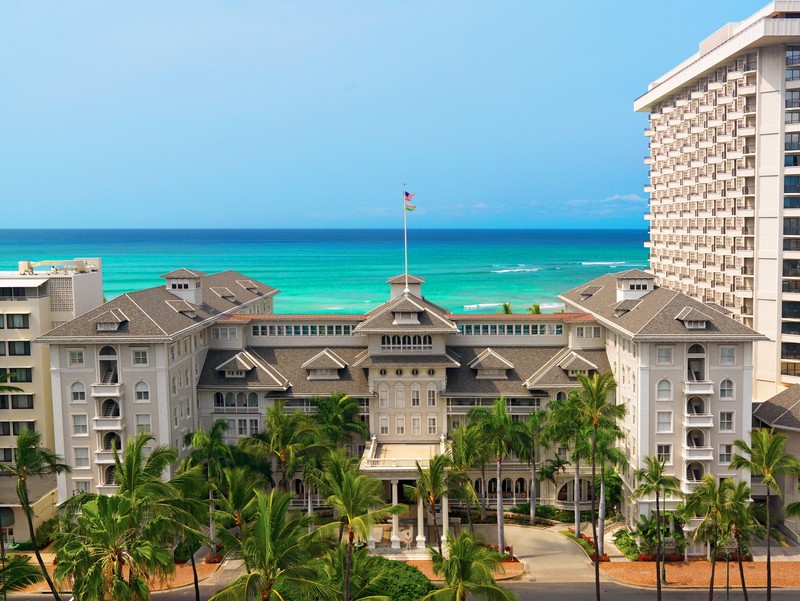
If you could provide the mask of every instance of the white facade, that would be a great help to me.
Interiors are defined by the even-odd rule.
[[[650,166],[650,180],[644,191],[650,192],[650,266],[659,283],[732,310],[736,318],[765,335],[769,340],[757,343],[754,358],[754,396],[762,402],[790,384],[800,382],[800,18],[800,1],[775,1],[742,22],[726,25],[700,44],[700,51],[649,85],[648,91],[633,103],[635,110],[650,113],[650,124],[644,134],[650,138],[650,151],[644,162]]]

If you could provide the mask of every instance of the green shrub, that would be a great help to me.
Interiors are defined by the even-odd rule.
[[[178,563],[184,563],[189,561],[192,555],[197,552],[201,545],[197,541],[182,540],[176,547],[173,552],[174,561]]]
[[[618,530],[614,536],[614,542],[617,547],[626,557],[629,561],[635,561],[641,551],[633,535],[628,530]]]
[[[385,595],[394,601],[417,601],[436,588],[426,576],[416,568],[400,562],[379,557],[382,570],[386,571],[389,576],[387,582],[382,585],[379,590],[366,589],[364,593],[375,595]]]
[[[44,548],[50,544],[59,528],[59,521],[57,515],[49,519],[42,522],[36,530],[36,540],[40,548]]]

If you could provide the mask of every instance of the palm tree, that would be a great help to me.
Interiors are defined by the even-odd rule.
[[[314,452],[320,448],[325,448],[325,445],[312,442],[315,426],[303,412],[289,412],[285,410],[285,400],[277,400],[275,405],[267,410],[265,417],[265,433],[251,439],[254,444],[265,445],[266,451],[278,461],[280,472],[280,477],[278,481],[278,488],[283,491],[289,491],[289,479],[299,465],[304,453]]]
[[[529,521],[530,525],[534,525],[536,518],[536,489],[538,481],[537,476],[537,471],[538,449],[540,445],[547,447],[546,441],[542,441],[549,414],[546,410],[533,411],[529,416],[527,422],[524,423],[520,445],[517,453],[521,459],[525,459],[531,467],[531,473],[529,491],[530,506]]]
[[[307,529],[312,517],[292,512],[288,509],[293,495],[274,490],[267,494],[256,490],[255,514],[251,527],[251,535],[234,551],[244,559],[247,571],[214,595],[210,601],[239,601],[258,597],[264,601],[280,599],[275,590],[276,586],[283,585],[291,588],[307,598],[324,598],[331,594],[330,590],[317,582],[317,574],[309,565],[310,561],[323,553],[325,546],[317,532],[308,533]]]
[[[479,430],[474,427],[462,425],[453,431],[450,443],[450,449],[452,457],[452,468],[460,474],[462,482],[459,494],[467,503],[467,515],[470,531],[474,533],[474,527],[471,515],[471,508],[473,501],[479,502],[475,488],[469,476],[470,471],[481,463],[482,458],[486,456],[485,442]]]
[[[727,487],[727,492],[723,507],[723,518],[726,524],[726,529],[734,538],[737,548],[737,560],[744,599],[748,601],[748,594],[746,586],[742,559],[744,542],[748,542],[757,533],[763,532],[756,517],[759,506],[750,500],[751,491],[746,482],[740,481],[734,485]]]
[[[491,411],[481,407],[475,407],[470,410],[469,417],[483,433],[495,459],[496,465],[497,491],[497,527],[498,545],[501,549],[505,549],[503,499],[501,492],[502,484],[502,461],[510,454],[513,449],[518,448],[522,433],[522,424],[513,420],[507,409],[505,398],[501,397],[494,402]]]
[[[700,540],[709,543],[710,549],[711,573],[709,587],[709,601],[713,601],[714,580],[717,549],[718,545],[726,535],[724,515],[726,499],[732,485],[730,480],[726,479],[718,484],[717,479],[713,474],[705,474],[695,489],[686,497],[685,510],[690,515],[702,516],[702,520],[695,530],[695,536]]]
[[[800,474],[800,462],[793,456],[784,451],[786,436],[771,429],[762,428],[751,431],[751,445],[740,439],[734,442],[735,447],[743,454],[735,453],[729,466],[734,469],[746,469],[754,476],[761,476],[766,489],[767,551],[767,601],[771,601],[771,514],[771,493],[781,496],[776,477],[787,474]]]
[[[104,601],[111,598],[126,601],[146,601],[149,597],[148,579],[155,576],[165,576],[175,568],[171,550],[168,546],[155,544],[139,532],[138,521],[141,515],[126,495],[98,496],[83,505],[82,512],[75,527],[64,534],[58,542],[58,562],[54,575],[59,581],[74,580],[72,590],[75,597],[83,601]]]
[[[216,508],[214,517],[216,521],[223,522],[223,526],[233,524],[237,529],[239,538],[245,538],[247,534],[246,527],[255,507],[255,490],[266,490],[267,483],[265,479],[256,477],[246,468],[238,467],[225,467],[223,471],[223,477],[221,485],[214,484]],[[222,536],[232,536],[224,526],[220,532]]]
[[[325,502],[332,507],[342,523],[346,532],[346,552],[343,583],[343,601],[351,601],[351,574],[353,551],[357,534],[363,539],[368,538],[372,526],[390,516],[402,513],[406,508],[402,505],[385,506],[382,500],[383,482],[359,473],[355,467],[351,467],[338,472],[334,471],[327,473],[324,486],[329,495]],[[321,529],[323,532],[336,527],[337,523],[332,523]]]
[[[3,394],[17,392],[23,392],[23,389],[15,386],[2,383],[8,382],[15,374],[13,371],[8,373],[0,374],[0,394]]]
[[[436,519],[436,503],[450,492],[450,490],[458,487],[459,477],[456,472],[450,470],[454,464],[448,455],[438,454],[430,459],[427,467],[423,469],[418,460],[416,464],[417,476],[416,485],[405,485],[404,489],[406,495],[416,501],[422,500],[426,505],[430,515],[433,520],[434,532],[438,547],[441,553],[441,540]],[[448,524],[442,524],[446,531]]]
[[[624,417],[625,413],[625,406],[621,404],[613,404],[608,401],[616,386],[613,375],[610,371],[601,374],[595,373],[591,378],[584,374],[578,374],[578,380],[581,386],[576,401],[576,408],[583,419],[591,424],[592,429],[591,452],[592,477],[591,512],[592,530],[595,548],[595,585],[596,599],[600,601],[600,589],[599,566],[600,558],[597,533],[596,496],[594,492],[596,487],[597,450],[598,432],[601,424],[611,424],[617,419]]]
[[[229,463],[232,457],[231,447],[224,440],[224,433],[229,429],[229,423],[225,420],[215,420],[208,432],[202,429],[186,434],[185,441],[193,448],[186,462],[188,467],[199,466],[204,466],[206,474],[206,481],[208,489],[209,516],[209,538],[213,546],[217,543],[214,519],[215,504],[214,499],[214,484],[221,481],[223,467]]]
[[[513,312],[511,304],[508,302],[504,302],[501,307],[501,311],[497,312],[499,313],[504,314],[512,314]]]
[[[659,499],[661,495],[672,494],[676,495],[680,494],[680,483],[676,477],[664,473],[664,462],[653,456],[646,456],[644,460],[644,466],[636,471],[635,477],[640,483],[634,492],[636,497],[655,495],[655,501],[657,532],[657,544],[655,560],[656,574],[657,600],[661,601],[661,591],[660,562],[662,558],[661,521]]]
[[[530,306],[528,310],[530,314],[535,314],[537,315],[542,313],[540,304],[539,303],[535,303]]]
[[[352,564],[350,572],[350,601],[391,601],[391,597],[369,594],[369,590],[380,590],[389,581],[389,574],[381,567],[380,558],[368,554],[364,548],[352,553]],[[345,590],[344,582],[348,551],[347,550],[348,545],[344,543],[338,545],[323,557],[323,569],[329,581],[335,586]],[[343,599],[343,595],[337,595],[331,600]]]
[[[17,437],[16,456],[14,465],[0,464],[0,471],[17,478],[17,494],[28,524],[31,542],[42,573],[56,601],[60,601],[60,597],[43,561],[36,537],[33,521],[33,514],[28,491],[28,480],[32,477],[38,477],[70,472],[69,466],[63,463],[61,458],[48,449],[41,446],[41,436],[39,432],[25,429],[21,431]]]
[[[446,558],[440,551],[431,548],[431,553],[434,572],[444,578],[445,586],[426,595],[421,601],[466,601],[468,595],[490,601],[512,601],[517,598],[512,592],[497,585],[493,573],[495,568],[499,563],[499,554],[476,540],[468,531],[461,531],[455,540],[447,533],[448,554]]]
[[[9,592],[18,591],[33,583],[40,581],[43,577],[39,568],[29,564],[29,557],[24,555],[13,555],[7,559],[3,558],[3,565],[0,569],[0,595],[2,593],[4,600]]]
[[[338,447],[351,442],[356,435],[363,440],[368,438],[369,432],[367,425],[359,419],[361,407],[357,400],[348,395],[339,392],[335,392],[327,397],[312,398],[312,402],[316,405],[317,410],[313,417],[313,421],[320,429],[321,439],[326,441],[332,447]]]
[[[598,431],[597,448],[597,457],[599,462],[600,474],[598,521],[597,541],[599,549],[599,556],[604,555],[605,520],[607,511],[606,486],[606,470],[607,466],[626,468],[628,464],[627,458],[617,445],[617,441],[624,437],[623,433],[617,426],[603,427]]]

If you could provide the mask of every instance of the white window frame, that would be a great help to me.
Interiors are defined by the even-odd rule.
[[[379,430],[380,434],[385,436],[389,434],[389,416],[381,416],[379,419]]]
[[[73,382],[70,386],[70,402],[77,404],[87,404],[86,395],[86,386],[81,382]],[[75,387],[76,385],[81,387],[83,389],[77,393],[82,396],[82,398],[76,398],[76,392]]]
[[[152,418],[150,413],[140,413],[135,415],[135,430],[137,434],[145,431],[151,434],[152,430]],[[146,418],[146,420],[140,420],[140,418]]]
[[[74,470],[87,470],[91,468],[90,453],[89,447],[73,447]],[[85,451],[85,465],[79,465],[79,459],[78,455],[79,451]]]
[[[672,434],[674,429],[673,424],[673,411],[656,411],[656,434]],[[669,419],[669,430],[661,430],[661,422],[659,416],[667,415]]]
[[[411,417],[411,432],[412,436],[421,436],[421,416],[416,415]]]
[[[149,353],[147,347],[140,347],[138,348],[131,348],[131,363],[132,367],[149,367]]]
[[[395,388],[395,408],[401,409],[405,408],[405,387],[402,385],[397,385]]]
[[[725,378],[720,384],[720,392],[719,396],[720,400],[725,401],[730,401],[735,400],[736,396],[736,390],[734,382],[729,378]],[[730,383],[729,391],[730,389],[730,394],[723,397],[723,385],[726,381]],[[728,390],[727,386],[725,390]]]
[[[428,435],[434,435],[438,434],[437,416],[433,415],[429,415],[426,420],[427,426],[427,431]]]
[[[718,463],[722,465],[727,465],[731,462],[733,454],[734,445],[730,443],[720,444],[719,447]],[[725,455],[727,455],[727,459],[723,459]]]
[[[151,399],[150,398],[150,387],[148,383],[143,381],[138,381],[134,386],[134,403],[149,403]],[[139,398],[140,393],[147,396],[145,398]]]
[[[664,462],[664,466],[672,466],[673,464],[672,443],[660,443],[656,445],[656,457],[660,462],[663,456],[666,456],[666,460]]]
[[[427,407],[436,407],[436,390],[433,388],[427,388]]]
[[[736,346],[721,346],[719,349],[720,352],[719,363],[721,365],[731,366],[736,365]],[[723,352],[728,352],[729,350],[731,357],[723,359]]]
[[[67,348],[67,360],[69,368],[74,368],[85,367],[85,352],[83,348]],[[73,362],[73,356],[76,360]],[[77,361],[78,357],[80,361]]]
[[[659,346],[656,351],[657,355],[657,359],[656,364],[663,366],[669,366],[673,365],[674,357],[674,350],[672,346]],[[668,357],[662,357],[661,351],[668,352]]]
[[[396,416],[395,421],[395,434],[398,436],[405,436],[405,416]]]
[[[385,386],[381,386],[378,391],[379,397],[379,408],[388,408],[389,404],[389,389]]]
[[[673,401],[673,389],[672,382],[668,379],[664,378],[658,381],[656,391],[656,401]],[[666,383],[668,387],[668,396],[662,396],[662,391],[661,384]]]
[[[420,407],[420,388],[411,388],[411,407]]]
[[[92,491],[92,479],[72,479],[73,489],[73,494],[88,493]]]
[[[84,413],[80,414],[72,414],[72,436],[83,437],[88,437],[88,415]],[[83,431],[78,431],[78,425],[76,422],[76,418],[83,418],[84,422],[82,425]]]
[[[721,411],[719,414],[719,432],[735,432],[735,411]],[[730,415],[730,427],[723,429],[723,415]]]

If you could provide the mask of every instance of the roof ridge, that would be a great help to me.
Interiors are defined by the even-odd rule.
[[[632,334],[636,335],[643,331],[670,303],[674,301],[676,297],[682,293],[670,289],[666,289],[673,293],[673,295],[661,308],[654,312],[650,319],[649,319],[635,332]]]
[[[125,293],[123,296],[127,297],[146,317],[155,324],[158,329],[166,336],[170,336],[144,309],[131,297],[130,293]]]

